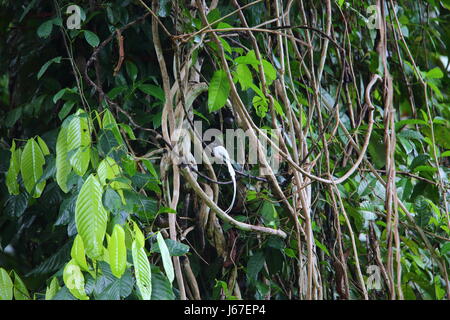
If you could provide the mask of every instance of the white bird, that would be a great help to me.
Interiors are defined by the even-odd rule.
[[[236,191],[236,184],[235,171],[231,163],[231,161],[228,153],[226,149],[222,146],[217,146],[213,148],[213,155],[218,159],[225,161],[226,164],[233,183],[233,196],[232,201],[229,207],[225,212],[226,213],[230,212],[233,207],[235,201]]]

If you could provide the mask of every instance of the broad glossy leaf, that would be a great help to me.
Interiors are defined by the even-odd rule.
[[[152,270],[152,294],[151,299],[154,300],[175,300],[175,295],[173,291],[172,286],[171,284],[163,274],[158,269],[158,273],[156,270]],[[158,268],[153,268],[156,269]]]
[[[44,156],[46,156],[50,154],[50,152],[47,145],[43,139],[41,137],[37,136],[37,141],[41,149]]]
[[[89,269],[86,259],[85,254],[85,252],[83,240],[79,234],[75,237],[75,238],[71,251],[71,256],[82,270],[88,271]]]
[[[15,300],[31,300],[31,297],[24,283],[17,273],[14,270],[14,296]]]
[[[145,244],[145,238],[142,232],[136,223],[136,222],[133,221],[134,231],[134,238],[137,244],[138,248],[143,248]]]
[[[11,279],[8,273],[5,269],[1,268],[0,269],[0,300],[12,300],[13,296],[13,284]]]
[[[108,217],[108,213],[103,206],[102,201],[102,194],[103,190],[101,185],[97,178],[92,173],[84,183],[77,198],[75,212],[75,220],[78,232],[82,238],[87,255],[92,259],[97,259],[101,257],[103,253],[103,240],[105,236]]]
[[[34,198],[38,198],[41,195],[46,183],[45,181],[37,183],[41,177],[43,173],[43,167],[45,163],[44,156],[41,149],[33,138],[28,140],[26,144],[22,153],[20,162],[21,168],[21,173],[24,183],[26,189]]]
[[[16,149],[16,146],[14,141],[13,140],[12,146],[10,150],[11,152],[10,165],[8,171],[6,175],[6,183],[8,190],[9,193],[13,195],[18,195],[19,193],[19,185],[17,181],[17,177],[19,172],[20,172],[20,167],[21,149]]]
[[[67,155],[68,150],[67,137],[67,128],[62,127],[58,135],[56,146],[56,180],[62,191],[66,193],[69,191],[67,184],[67,180],[70,173],[72,169],[69,162]]]
[[[150,300],[152,294],[151,271],[150,265],[146,254],[144,248],[139,246],[135,240],[132,245],[132,254],[135,271],[136,282],[143,300]]]
[[[86,113],[83,110],[79,109],[68,125],[66,134],[67,150],[69,153],[69,160],[76,174],[83,176],[88,168],[90,157],[91,135],[90,136],[91,125],[89,125],[89,120]]]
[[[109,259],[111,271],[115,277],[120,278],[123,274],[125,272],[126,266],[127,255],[125,241],[125,233],[122,227],[118,223],[114,227],[111,237],[108,243]]]
[[[264,59],[262,59],[262,64],[265,76],[266,76],[267,84],[269,85],[276,79],[277,75],[276,70],[270,62]]]
[[[162,259],[165,272],[171,284],[173,281],[175,276],[174,275],[174,270],[172,260],[167,246],[165,242],[163,237],[159,231],[157,235],[157,240],[161,254]]]
[[[210,82],[208,92],[208,108],[210,112],[216,111],[223,107],[226,103],[229,94],[230,88],[226,72],[223,70],[217,70],[214,74]]]
[[[237,80],[238,80],[242,90],[247,90],[253,83],[252,73],[251,72],[247,65],[243,64],[237,64],[235,76]]]
[[[74,260],[71,260],[64,269],[63,274],[63,279],[66,286],[69,291],[77,298],[81,300],[89,300],[89,298],[86,294],[84,286],[85,284],[84,277],[79,266],[78,266]]]

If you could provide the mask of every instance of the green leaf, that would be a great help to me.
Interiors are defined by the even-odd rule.
[[[254,67],[258,66],[260,63],[258,59],[256,57],[254,50],[252,50],[248,52],[247,55],[238,57],[235,59],[235,63],[240,64],[249,64],[253,66]]]
[[[142,232],[136,223],[136,222],[133,221],[134,238],[136,242],[138,247],[140,248],[144,248],[145,242],[145,238]]]
[[[4,214],[10,217],[18,218],[22,216],[22,215],[25,211],[28,205],[28,195],[26,192],[22,192],[17,195],[12,195],[7,198],[5,205]]]
[[[70,165],[67,154],[68,153],[67,134],[67,128],[62,127],[58,135],[56,145],[56,180],[63,192],[67,193],[69,190],[67,184],[67,180],[72,168]]]
[[[153,270],[151,282],[152,282],[152,293],[151,300],[175,300],[175,295],[173,292],[172,286],[171,284],[164,275],[160,272],[158,268],[152,268]]]
[[[112,188],[116,190],[126,189],[130,189],[129,185],[123,182],[119,181],[110,181],[122,176],[122,171],[118,164],[115,161],[115,160],[109,157],[107,157],[101,161],[97,169],[98,177],[100,182],[104,187],[108,182]]]
[[[14,296],[15,300],[31,300],[31,297],[24,283],[17,273],[14,270]]]
[[[65,266],[63,273],[63,279],[66,286],[72,295],[78,299],[83,300],[89,300],[89,298],[86,294],[84,286],[85,286],[85,282],[84,277],[79,267],[73,259]]]
[[[262,251],[258,251],[251,256],[248,261],[247,268],[247,276],[250,281],[256,281],[259,273],[263,267],[265,259]]]
[[[88,122],[87,115],[83,110],[79,109],[76,114],[72,119],[69,124],[67,128],[66,138],[67,142],[67,152],[73,151],[69,155],[69,161],[74,170],[75,173],[81,176],[85,174],[89,165],[90,158],[90,154],[91,138],[90,132],[91,127]]]
[[[151,271],[149,262],[146,254],[144,248],[137,244],[136,239],[132,244],[132,255],[135,272],[136,282],[143,300],[150,300],[151,298],[152,292]]]
[[[236,77],[243,91],[247,90],[253,83],[252,73],[251,72],[247,65],[243,64],[238,64],[236,68]]]
[[[105,236],[108,218],[108,213],[104,208],[102,202],[102,194],[103,190],[101,185],[97,178],[92,173],[84,183],[77,198],[75,212],[75,220],[78,231],[83,240],[87,255],[92,259],[96,259],[101,258],[103,251],[103,240]]]
[[[268,60],[262,59],[262,64],[265,76],[266,76],[267,84],[270,85],[271,85],[274,80],[276,80],[277,76],[277,74],[276,70]]]
[[[84,35],[85,39],[88,43],[90,45],[93,47],[97,47],[99,45],[100,41],[97,35],[94,33],[88,30],[84,30]]]
[[[52,300],[55,296],[58,291],[59,291],[60,287],[59,283],[56,277],[54,277],[50,283],[50,285],[51,286],[47,287],[45,295],[45,300]]]
[[[118,223],[114,227],[111,237],[108,244],[109,258],[110,266],[112,274],[117,278],[121,278],[126,269],[126,262],[127,258],[125,241],[125,233],[122,227]]]
[[[443,78],[444,75],[442,71],[439,67],[435,67],[426,73],[425,76],[428,79],[439,79]]]
[[[95,284],[94,291],[95,299],[100,300],[120,300],[121,298],[125,298],[130,295],[133,289],[134,283],[130,270],[126,270],[122,277],[118,279],[112,273],[110,268],[108,264],[100,261],[99,265],[102,273],[101,277],[96,279]]]
[[[61,110],[59,111],[58,116],[60,120],[63,120],[70,112],[75,104],[75,101],[66,101],[63,106]]]
[[[37,137],[37,141],[41,149],[44,156],[50,155],[50,152],[47,145],[43,139],[38,136]]]
[[[171,284],[173,281],[175,276],[174,275],[174,270],[170,254],[167,246],[165,242],[163,237],[159,231],[157,235],[157,240],[160,250],[162,258],[164,269],[166,273],[167,277]]]
[[[126,124],[120,123],[119,125],[127,134],[131,140],[136,140],[136,136],[135,136],[133,131],[131,127],[130,126]]]
[[[128,76],[130,77],[133,82],[137,79],[138,70],[136,66],[133,62],[129,61],[126,61],[126,68]]]
[[[16,149],[15,141],[13,141],[10,151],[11,151],[10,165],[8,171],[6,175],[6,183],[8,190],[9,193],[13,195],[18,195],[19,193],[19,185],[17,181],[17,177],[19,172],[20,172],[20,167],[21,149]]]
[[[13,296],[13,284],[11,279],[6,270],[2,268],[0,268],[0,300],[12,300]]]
[[[189,252],[190,247],[180,242],[175,241],[171,239],[165,239],[165,242],[170,254],[170,256],[182,256]],[[154,243],[152,246],[151,251],[154,252],[159,253],[162,251],[160,251],[158,243]]]
[[[79,234],[75,237],[75,239],[72,246],[71,252],[71,256],[72,258],[77,264],[80,268],[86,271],[89,271],[89,267],[88,267],[85,255],[85,252],[83,240]]]
[[[140,84],[138,87],[139,90],[148,95],[150,95],[158,99],[162,102],[165,102],[165,95],[163,89],[157,86],[148,84]]]
[[[214,74],[210,82],[208,92],[208,107],[210,112],[216,111],[223,107],[226,103],[229,94],[230,88],[226,72],[222,70],[217,70]]]
[[[21,173],[24,183],[26,190],[35,198],[40,197],[45,186],[46,182],[44,181],[37,183],[41,177],[43,173],[43,167],[45,163],[45,159],[40,147],[32,137],[27,142],[22,153],[20,162],[21,168]]]
[[[61,58],[63,57],[59,56],[52,59],[51,59],[44,64],[41,68],[37,74],[37,79],[39,80],[49,67],[51,64],[56,63],[61,63]]]
[[[70,92],[70,89],[68,88],[64,88],[60,90],[53,96],[52,100],[56,105],[57,101],[58,101],[63,97],[66,92]]]
[[[274,204],[268,201],[264,201],[264,202],[261,208],[260,212],[264,220],[264,225],[269,226],[267,227],[277,228],[279,224],[279,219],[278,214],[275,208]]]
[[[48,20],[41,24],[37,30],[37,35],[41,38],[46,38],[51,34],[53,27],[53,20]]]
[[[112,131],[114,135],[115,138],[119,144],[124,144],[124,143],[116,121],[114,117],[111,112],[107,109],[104,114],[102,120],[103,129],[108,129]]]

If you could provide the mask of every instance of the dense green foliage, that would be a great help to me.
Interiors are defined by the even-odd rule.
[[[0,299],[446,299],[450,298],[450,221],[449,217],[450,131],[450,0],[390,1],[386,0],[356,1],[332,0],[216,1],[120,0],[110,1],[0,1],[0,206]],[[193,120],[224,135],[227,129],[243,128],[251,138],[244,144],[246,164],[193,164],[191,151],[177,163],[177,128],[186,128],[196,147],[212,142],[199,140]],[[262,130],[279,145],[266,144],[268,153],[279,158],[280,171],[263,174],[269,156],[254,164],[248,161],[253,146],[260,147]],[[65,11],[72,4],[80,6],[80,28],[68,29],[67,21],[73,17]],[[237,178],[236,202],[230,176]]]

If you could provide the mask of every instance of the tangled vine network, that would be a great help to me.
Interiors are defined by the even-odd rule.
[[[450,299],[449,265],[450,261],[449,172],[450,96],[447,88],[450,83],[450,5],[449,1],[237,0],[147,1],[84,1],[81,29],[70,30],[65,25],[67,1],[54,0],[52,5],[31,7],[23,16],[36,15],[38,32],[47,62],[36,75],[49,83],[35,86],[33,96],[16,97],[23,89],[21,74],[5,73],[9,81],[8,107],[0,144],[11,156],[7,159],[2,199],[5,214],[0,220],[0,230],[29,223],[21,218],[34,214],[33,207],[54,203],[54,218],[35,218],[43,235],[51,225],[68,225],[57,238],[45,237],[55,251],[69,243],[60,264],[43,271],[42,267],[53,253],[41,251],[23,272],[27,279],[35,274],[62,279],[58,271],[64,270],[64,284],[75,298],[96,297],[84,285],[68,288],[66,277],[70,274],[86,281],[106,272],[101,261],[108,261],[115,277],[134,274],[138,291],[130,296],[143,299],[159,294],[184,300],[217,299]],[[2,41],[0,53],[10,54],[15,42],[28,39],[17,14],[11,17],[11,37]],[[27,118],[25,106],[40,99],[49,105],[27,117],[39,117],[48,109],[52,123],[34,127]],[[32,180],[26,166],[28,147],[43,149],[40,179]],[[125,267],[113,264],[123,234],[124,252],[132,251],[132,262]],[[244,133],[244,144],[224,149],[227,130]],[[2,230],[0,248],[15,242]],[[24,190],[28,196],[20,217],[17,213]],[[51,282],[47,281],[31,289],[39,293]],[[75,247],[87,254],[87,262],[74,253]],[[153,274],[151,291],[145,283],[147,274]],[[239,163],[230,155],[240,151],[244,155]],[[214,129],[215,140],[205,134],[203,129]],[[14,184],[19,172],[25,188]],[[49,34],[41,25],[53,20]],[[30,138],[20,154],[14,149]],[[17,247],[17,252],[25,254],[30,246]],[[47,200],[49,187],[58,195]],[[90,214],[85,208],[94,206],[101,208]],[[16,108],[22,108],[22,116],[14,118]],[[108,259],[102,255],[103,245],[109,252]],[[58,286],[57,298],[65,298]],[[74,105],[78,111],[67,118]],[[91,155],[82,155],[87,145]],[[51,154],[56,155],[51,172]],[[57,73],[64,66],[70,72]],[[58,91],[52,87],[59,80]]]

